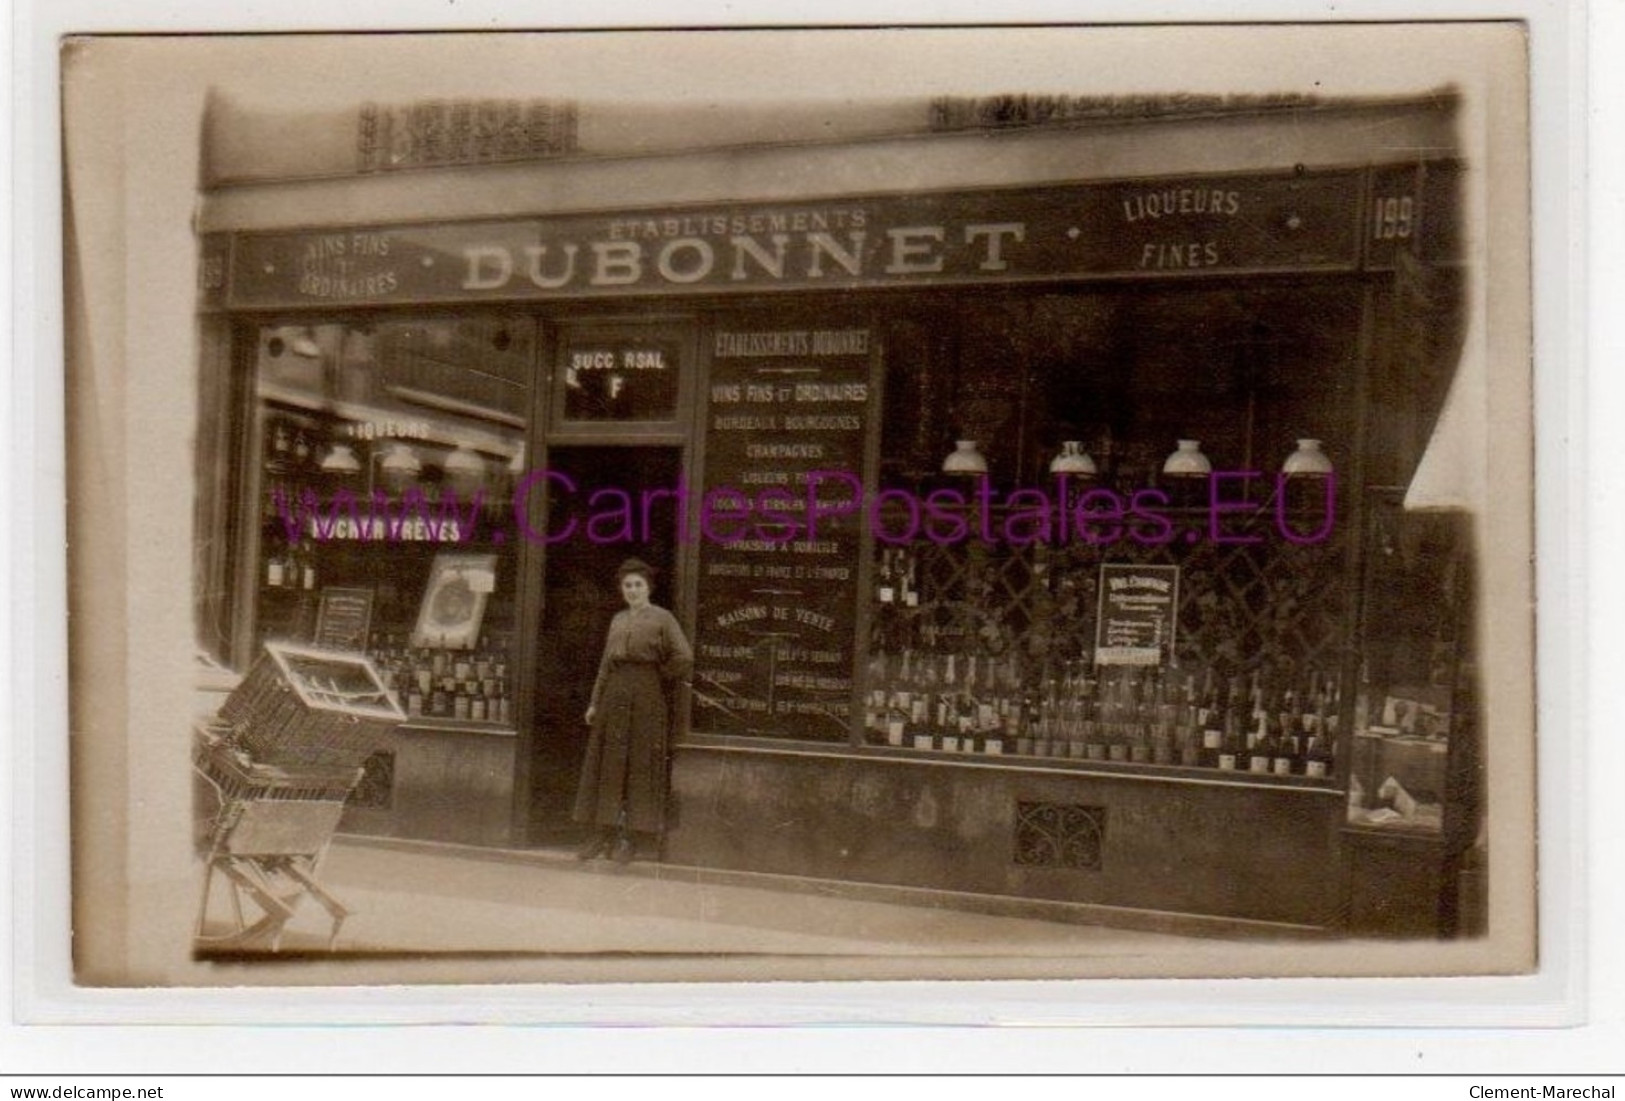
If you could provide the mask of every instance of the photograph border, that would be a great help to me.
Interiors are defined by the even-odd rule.
[[[1540,1027],[1575,1023],[1585,1016],[1579,996],[1585,914],[1583,864],[1582,714],[1585,683],[1573,644],[1584,622],[1578,618],[1577,539],[1585,482],[1576,452],[1562,441],[1584,439],[1575,429],[1581,385],[1562,369],[1579,363],[1582,350],[1575,339],[1576,290],[1554,289],[1551,269],[1566,267],[1560,237],[1574,221],[1575,77],[1564,62],[1573,49],[1572,9],[1534,4],[1517,10],[1471,11],[1457,19],[1522,18],[1531,26],[1532,164],[1535,193],[1535,332],[1537,369],[1537,520],[1540,545],[1537,677],[1544,690],[1562,684],[1580,693],[1541,691],[1540,706],[1540,968],[1523,979],[1417,979],[1412,1024]],[[223,1020],[313,1023],[309,1001],[285,992],[89,991],[62,984],[60,941],[45,931],[62,916],[65,855],[46,846],[26,853],[12,872],[37,871],[41,889],[17,915],[23,982],[16,987],[24,1017],[39,1021],[163,1021],[180,1006]],[[843,986],[753,990],[705,985],[679,993],[612,986],[593,996],[598,1020],[608,1022],[702,1021],[718,1025],[761,1014],[779,1022],[880,1020],[899,1005],[884,995],[854,1014]],[[1332,1023],[1339,1017],[1381,1024],[1383,1002],[1398,987],[1386,980],[1344,979],[1335,999],[1308,998],[1309,1016],[1294,995],[1315,990],[1320,980],[1282,980],[1289,989],[1261,991],[1244,1006],[1189,1006],[1190,989],[1156,991],[1188,1004],[1182,1019],[1153,998],[1109,1014],[1111,1023],[1255,1024]],[[1007,1011],[996,1018],[1076,1022],[1091,1015],[1026,983],[934,984],[929,1005],[917,989],[899,991],[921,1025],[953,1019],[942,1006],[997,1003]],[[31,305],[37,326],[17,325],[21,362],[49,363],[60,342],[60,312],[48,303],[61,275],[48,233],[35,233],[19,249],[19,264],[33,258],[34,288],[17,281],[16,316]],[[16,742],[15,777],[25,797],[18,805],[35,838],[66,834],[67,813],[52,791],[64,759],[32,727]],[[22,488],[35,539],[25,560],[38,584],[13,613],[45,605],[63,575],[42,551],[62,529],[60,508],[51,493],[63,483],[51,478]],[[19,700],[46,714],[66,702],[66,680],[43,659],[65,651],[65,641],[44,616],[35,618],[39,659],[12,665]],[[322,1020],[364,1022],[445,1019],[443,989],[431,1009],[423,998],[322,996]],[[476,987],[459,992],[490,1008],[488,1019],[573,1021],[571,998],[540,1009],[512,988]],[[38,431],[12,443],[13,455],[44,454],[62,413],[41,379],[19,394],[24,409],[44,411]],[[34,121],[21,131],[41,148],[52,145],[46,125],[53,97],[42,93],[39,23],[22,47],[33,60]],[[39,226],[52,225],[49,175],[36,164],[31,183],[18,188]],[[1298,7],[1293,19],[1316,21],[1330,14]],[[1167,983],[1133,979],[1145,994]],[[1361,14],[1381,10],[1392,18],[1395,5],[1368,5]],[[706,1009],[696,1014],[688,995],[698,995]]]

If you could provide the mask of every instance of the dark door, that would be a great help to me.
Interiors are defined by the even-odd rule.
[[[535,733],[532,744],[530,839],[531,844],[570,843],[586,834],[569,818],[589,734],[584,719],[610,619],[622,605],[614,575],[619,564],[628,557],[642,558],[657,570],[653,601],[673,609],[677,590],[677,514],[669,497],[645,511],[640,504],[644,490],[669,490],[679,483],[682,450],[675,447],[643,446],[553,447],[547,459],[552,478],[547,530],[558,539],[545,549],[542,625],[537,650]],[[633,505],[630,532],[614,514],[623,493]]]

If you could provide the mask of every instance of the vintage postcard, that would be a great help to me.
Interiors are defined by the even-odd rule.
[[[1537,960],[1531,305],[1527,38],[1520,23],[74,37],[62,42],[71,649],[73,978],[85,988],[802,980],[1531,976]]]

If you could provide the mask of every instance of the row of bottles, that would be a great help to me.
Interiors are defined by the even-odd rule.
[[[1200,672],[1126,666],[1096,667],[1079,660],[1048,668],[1039,678],[1025,676],[1015,658],[995,659],[907,650],[897,655],[877,654],[871,662],[864,715],[869,739],[875,744],[944,752],[1101,760],[1316,778],[1331,777],[1340,703],[1336,678],[1311,673],[1305,684],[1274,688],[1259,676],[1219,678],[1211,668]]]
[[[282,526],[288,517],[302,515],[308,494],[324,508],[326,499],[333,489],[360,474],[363,465],[350,449],[335,450],[321,430],[299,419],[272,415],[265,421],[264,452],[260,507],[262,519],[269,525]],[[267,578],[267,587],[279,587]],[[332,475],[338,475],[346,481],[335,481]],[[268,558],[267,571],[272,569]]]
[[[455,649],[442,646],[412,646],[409,633],[373,632],[369,652],[381,678],[410,718],[446,719],[507,725],[513,722],[513,708],[507,649],[484,638],[476,649]]]
[[[273,418],[266,423],[265,456],[267,470],[276,473],[289,473],[305,470],[314,470],[319,459],[319,452],[324,449],[324,442],[319,433],[304,424],[284,418]]]
[[[307,540],[299,543],[269,548],[264,560],[262,579],[264,589],[312,592],[318,588],[317,559],[313,545]]]
[[[909,549],[898,547],[882,548],[881,556],[875,574],[876,602],[883,607],[915,608],[919,603],[918,557]]]

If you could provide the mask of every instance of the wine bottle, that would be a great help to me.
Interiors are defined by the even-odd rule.
[[[935,748],[938,743],[937,735],[942,723],[940,685],[938,673],[938,655],[933,653],[923,655],[918,675],[914,708],[919,720],[911,726],[911,735],[914,749],[929,750]]]
[[[1276,741],[1271,717],[1265,709],[1258,712],[1255,732],[1249,751],[1249,772],[1264,774],[1270,773],[1276,750]]]
[[[885,605],[892,605],[896,599],[896,588],[894,570],[894,551],[888,548],[883,550],[879,569],[876,596],[878,603]]]
[[[1087,658],[1078,660],[1071,668],[1069,696],[1075,701],[1072,718],[1071,740],[1068,746],[1069,756],[1096,759],[1105,757],[1105,744],[1103,739],[1099,684]]]
[[[1134,763],[1150,763],[1152,750],[1152,732],[1156,724],[1156,676],[1154,670],[1147,670],[1140,680],[1139,691],[1129,732],[1129,760]]]
[[[904,649],[894,678],[889,685],[885,723],[886,744],[899,748],[904,745],[909,724],[912,719],[911,680],[913,675],[910,650]]]
[[[946,655],[944,671],[938,702],[938,722],[934,748],[950,752],[958,752],[959,706],[958,653],[951,652]]]
[[[1200,716],[1202,731],[1201,766],[1211,768],[1219,768],[1224,738],[1224,710],[1221,704],[1213,671],[1209,668],[1206,678],[1206,686]]]
[[[285,462],[292,453],[292,439],[285,421],[277,420],[274,425],[271,434],[271,456],[274,461]]]
[[[1245,770],[1248,763],[1246,744],[1247,717],[1249,709],[1244,687],[1240,678],[1232,678],[1227,695],[1218,758],[1218,768],[1227,771]]]
[[[1061,726],[1059,686],[1052,666],[1046,672],[1038,729],[1034,741],[1034,754],[1043,757],[1053,756],[1056,743],[1060,738]]]
[[[876,649],[870,656],[866,681],[864,728],[867,739],[874,744],[885,744],[885,719],[888,693],[887,676],[887,659],[883,649]]]
[[[1322,779],[1330,777],[1333,771],[1333,758],[1329,742],[1323,734],[1310,738],[1304,754],[1304,775],[1309,778]]]
[[[969,660],[969,669],[962,683],[958,707],[958,737],[957,752],[972,753],[976,751],[978,734],[980,728],[981,702],[975,691],[977,680],[976,670],[977,664],[973,655]]]
[[[1278,728],[1276,741],[1271,758],[1271,770],[1274,775],[1289,776],[1299,771],[1298,759],[1299,755],[1299,739],[1292,726],[1283,725]]]
[[[1105,694],[1107,713],[1105,721],[1105,738],[1108,761],[1127,761],[1129,749],[1127,734],[1132,705],[1127,699],[1132,691],[1130,680],[1131,674],[1116,669],[1109,688]]]
[[[1185,678],[1184,699],[1180,706],[1176,731],[1178,762],[1183,767],[1196,767],[1202,764],[1202,725],[1199,720],[1199,710],[1194,673],[1188,673]]]
[[[1014,745],[1016,754],[1026,756],[1033,754],[1036,734],[1036,727],[1039,720],[1039,700],[1030,682],[1022,685],[1022,695],[1019,707],[1018,728]]]
[[[1162,765],[1173,765],[1177,759],[1176,740],[1179,721],[1180,707],[1177,701],[1177,690],[1171,682],[1175,673],[1170,669],[1162,672],[1158,679],[1154,703],[1156,720],[1151,743],[1152,763]]]

